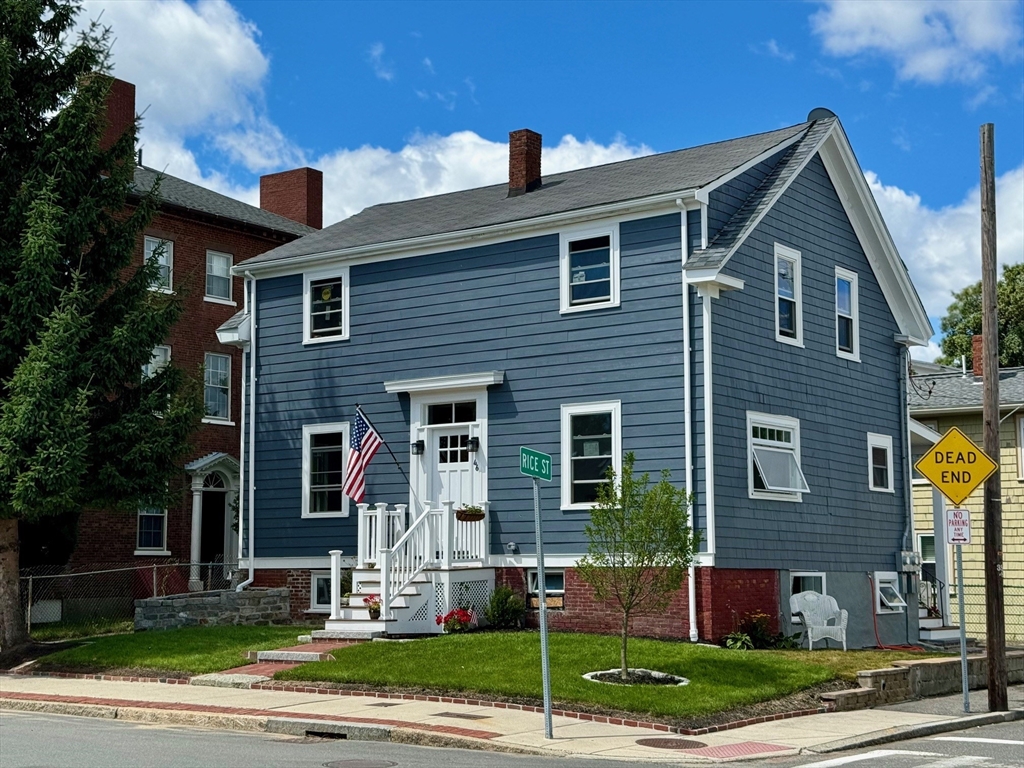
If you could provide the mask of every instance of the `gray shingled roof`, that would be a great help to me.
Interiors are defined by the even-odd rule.
[[[230,219],[254,226],[300,236],[318,231],[313,228],[279,215],[245,203],[184,180],[162,173],[150,168],[140,166],[135,168],[134,183],[137,190],[150,190],[159,176],[161,178],[159,192],[162,201],[172,205],[206,214]]]
[[[686,262],[686,268],[719,268],[727,261],[737,246],[743,242],[757,224],[764,213],[773,203],[778,193],[782,191],[815,151],[835,123],[837,118],[826,118],[815,122],[802,138],[790,147],[755,192],[750,195],[716,236],[706,249],[695,251]]]
[[[376,205],[322,230],[243,262],[247,265],[261,264],[289,258],[433,235],[463,231],[620,202],[703,187],[752,159],[807,130],[810,124],[805,123],[774,131],[687,149],[628,160],[544,177],[541,188],[524,195],[508,198],[507,183],[412,200]]]
[[[960,371],[948,373],[916,375],[912,378],[916,386],[909,387],[909,406],[912,414],[917,415],[969,408],[982,409],[983,380],[974,376],[969,372],[965,377]],[[1024,368],[1002,368],[999,373],[999,387],[1000,403],[1002,407],[1024,405]]]

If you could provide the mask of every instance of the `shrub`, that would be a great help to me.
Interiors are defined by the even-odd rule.
[[[740,631],[736,631],[727,635],[723,638],[723,642],[726,648],[733,650],[752,650],[754,646],[749,635]]]
[[[484,612],[489,625],[497,629],[518,629],[522,627],[525,609],[525,601],[514,593],[512,589],[503,586],[495,589],[490,596],[489,603]]]

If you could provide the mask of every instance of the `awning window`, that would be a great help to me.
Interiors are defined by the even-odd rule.
[[[793,450],[754,445],[752,450],[756,467],[767,490],[776,492],[803,493],[810,492]]]

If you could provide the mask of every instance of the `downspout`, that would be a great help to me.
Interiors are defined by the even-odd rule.
[[[684,349],[684,417],[685,469],[684,482],[687,496],[691,501],[688,511],[688,523],[692,532],[695,527],[692,499],[693,486],[692,481],[692,415],[691,392],[691,366],[692,360],[690,310],[690,288],[686,281],[685,269],[682,273],[682,297]],[[695,566],[691,563],[688,569],[687,583],[688,589],[688,608],[689,638],[691,642],[697,642],[699,638],[697,623],[695,576],[696,572]],[[681,209],[681,247],[682,263],[684,267],[688,256],[688,236],[686,211],[681,199],[675,202]]]
[[[902,486],[904,503],[905,522],[902,543],[903,552],[912,550],[911,542],[913,537],[913,503],[912,499],[910,433],[909,398],[910,351],[908,346],[902,345],[900,352],[900,395],[903,448],[902,454],[903,480]],[[904,612],[906,619],[906,635],[908,644],[916,641],[911,638],[912,610],[917,603],[916,598],[908,602],[908,606]],[[908,588],[912,586],[917,590],[917,584],[907,584]],[[902,562],[903,556],[901,552],[900,561]],[[915,578],[911,575],[908,581]],[[874,594],[871,600],[874,604]]]
[[[712,335],[711,330],[712,314],[710,293],[706,292],[702,294],[703,371],[704,403],[705,486],[706,490],[705,506],[706,510],[707,544],[708,553],[713,556],[715,552],[714,489],[713,420],[712,353]]]
[[[249,452],[248,523],[247,527],[248,543],[249,576],[247,580],[239,584],[235,589],[239,592],[255,580],[254,517],[254,499],[255,493],[254,470],[256,411],[256,365],[257,339],[256,284],[251,272],[246,270],[245,275],[251,287],[251,298],[247,293],[246,298],[250,303],[250,371],[249,408],[251,416],[249,422]]]
[[[237,562],[241,563],[244,553],[244,537],[248,527],[244,525],[241,500],[244,496],[246,473],[245,469],[246,453],[246,441],[245,432],[247,408],[246,401],[246,377],[244,373],[244,356],[246,350],[243,346],[243,374],[241,378],[240,439],[239,483],[237,495],[239,512],[237,552]],[[243,289],[243,313],[247,315],[249,308],[248,292],[249,288],[247,280]]]

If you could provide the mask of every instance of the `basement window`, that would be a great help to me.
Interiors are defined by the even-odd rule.
[[[899,575],[894,572],[874,572],[876,603],[876,609],[878,613],[902,613],[907,606],[899,591]]]

